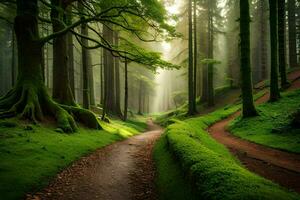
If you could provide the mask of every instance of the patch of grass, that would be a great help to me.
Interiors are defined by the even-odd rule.
[[[52,128],[48,128],[40,126],[35,126],[23,124],[19,124],[18,121],[5,121],[0,128],[0,199],[10,200],[17,199],[21,199],[27,192],[40,189],[47,185],[49,181],[60,171],[68,166],[74,161],[85,155],[90,153],[97,149],[122,139],[136,134],[143,130],[145,125],[138,124],[129,122],[120,124],[114,120],[109,124],[101,122],[105,130],[99,131],[82,128],[76,133],[68,135],[55,132]],[[12,126],[14,124],[17,126]]]
[[[229,129],[231,133],[237,136],[242,138],[256,143],[283,150],[296,153],[300,153],[300,129],[292,129],[289,125],[291,121],[290,115],[297,110],[300,106],[300,90],[296,91],[290,92],[283,94],[281,99],[277,102],[271,103],[266,103],[258,106],[257,109],[261,115],[253,118],[245,119],[238,118],[231,122]]]
[[[173,196],[168,194],[176,191],[181,192],[180,186],[191,187],[184,196],[191,197],[197,196],[197,199],[276,199],[298,199],[300,198],[296,193],[290,192],[283,188],[269,181],[250,172],[241,166],[237,159],[232,156],[226,147],[214,140],[206,131],[209,126],[222,119],[227,117],[240,109],[240,105],[233,105],[223,109],[218,110],[208,115],[183,121],[173,120],[175,123],[167,127],[165,135],[166,140],[157,144],[155,149],[154,155],[158,172],[157,181],[158,187],[163,199],[173,199]],[[176,162],[179,167],[172,170],[167,170],[167,164]],[[177,177],[185,177],[178,180],[177,182]]]

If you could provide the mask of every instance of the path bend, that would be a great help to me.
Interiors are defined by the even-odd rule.
[[[229,117],[211,126],[208,130],[212,137],[227,147],[242,163],[245,167],[254,172],[283,186],[294,190],[300,193],[300,154],[295,154],[286,152],[271,148],[242,139],[235,136],[229,133],[226,128],[233,119],[240,115],[240,111],[235,113]],[[290,81],[293,83],[289,89],[290,90],[300,89],[300,72],[298,71],[289,75]],[[269,94],[265,94],[265,95],[256,101],[256,104],[264,103],[268,100]]]

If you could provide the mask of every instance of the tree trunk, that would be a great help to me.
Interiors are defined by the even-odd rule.
[[[265,0],[261,0],[260,3],[260,52],[261,50],[260,54],[261,58],[260,57],[261,76],[261,80],[263,80],[267,79],[268,75],[268,64],[267,60],[268,56],[267,43],[267,33],[266,29],[267,27],[266,18],[266,14],[267,8]]]
[[[139,105],[138,108],[138,114],[141,115],[142,115],[142,94],[143,96],[142,92],[143,88],[142,89],[143,84],[141,79],[139,82],[139,90],[138,105]]]
[[[15,56],[15,45],[16,47],[15,42],[16,44],[15,39],[15,33],[13,29],[12,30],[12,45],[11,43],[12,51],[12,55],[11,70],[11,84],[13,88],[16,82],[16,71]]]
[[[295,0],[288,0],[288,21],[289,39],[289,64],[291,68],[297,67],[297,57],[296,40],[296,18],[295,9],[296,7]]]
[[[286,53],[285,34],[285,16],[286,18],[285,11],[285,0],[278,0],[278,30],[279,56],[279,67],[281,79],[281,86],[282,88],[286,88],[288,85],[287,77],[286,72]]]
[[[194,80],[193,71],[194,66],[193,63],[193,31],[192,12],[192,0],[189,0],[188,5],[188,10],[189,36],[189,41],[188,45],[189,51],[189,57],[188,76],[188,114],[190,115],[194,115],[195,113],[195,104],[194,87],[194,83],[193,78]]]
[[[116,113],[121,119],[122,117],[122,113],[121,109],[120,100],[121,99],[120,96],[121,95],[120,92],[120,71],[119,58],[116,57],[115,60],[115,75],[116,83],[115,81],[116,87]],[[118,32],[115,32],[114,36],[115,38],[114,37],[115,45],[118,46],[119,44],[119,36]]]
[[[208,58],[213,59],[214,55],[213,54],[214,34],[214,28],[212,12],[212,8],[211,1],[209,1],[209,15],[208,13],[209,18],[208,35],[209,38],[208,43],[209,41],[208,48]],[[208,64],[208,78],[207,82],[208,92],[208,98],[207,103],[208,101],[208,106],[210,107],[214,105],[214,89],[213,78],[214,68],[213,64]]]
[[[252,77],[251,73],[250,56],[250,19],[249,4],[249,0],[240,0],[240,35],[241,55],[241,83],[242,101],[243,107],[242,114],[243,112],[243,117],[249,117],[256,116],[257,112],[255,108],[253,100],[252,85]]]
[[[94,83],[94,74],[93,76],[94,72],[93,67],[91,63],[91,54],[89,50],[87,50],[88,55],[88,59],[87,63],[88,67],[88,77],[89,77],[88,79],[89,83],[90,99],[90,105],[96,106],[94,105],[96,105],[95,100]]]
[[[198,51],[197,46],[198,48],[197,37],[197,2],[198,1],[194,0],[193,12],[194,22],[194,53],[194,83],[193,88],[194,86],[194,97],[196,101],[197,95],[197,75],[198,55]],[[195,109],[196,111],[196,107],[195,105]]]
[[[89,60],[88,50],[84,46],[88,46],[88,40],[83,38],[82,37],[81,41],[83,45],[82,48],[82,68],[83,86],[83,93],[82,91],[83,99],[83,108],[88,109],[90,108],[90,98],[89,75],[89,67],[88,58]],[[81,27],[81,34],[84,35],[88,35],[88,31],[87,24],[82,24]]]
[[[76,105],[70,86],[69,76],[68,49],[68,42],[67,44],[68,39],[67,34],[54,38],[53,43],[53,98],[59,103],[69,105]],[[64,20],[66,15],[62,12],[55,8],[59,7],[64,10],[65,9],[62,4],[61,0],[51,0],[51,4],[56,7],[51,10],[51,15],[52,25],[53,31],[56,32],[61,31],[65,27],[57,20]]]
[[[277,13],[278,0],[269,0],[270,10],[270,28],[271,48],[271,66],[270,85],[270,101],[277,101],[280,97],[278,82],[278,46],[277,39],[278,34],[277,25],[277,17],[278,11]]]
[[[128,120],[127,119],[128,107],[128,63],[126,57],[125,60],[125,88],[124,103],[124,121]]]

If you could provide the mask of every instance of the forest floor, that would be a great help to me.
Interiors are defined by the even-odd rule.
[[[60,173],[50,185],[41,192],[28,196],[28,199],[46,199],[83,200],[81,199],[89,200],[104,199],[108,200],[113,199],[123,200],[136,199],[157,199],[154,180],[155,176],[155,170],[152,155],[152,151],[155,141],[159,138],[163,131],[160,127],[154,124],[150,119],[148,122],[148,131],[120,142],[115,143],[104,148],[99,149],[90,155],[82,158],[76,162],[70,167]]]
[[[295,191],[300,192],[300,154],[294,154],[268,147],[245,140],[244,140],[233,135],[227,131],[227,127],[231,122],[233,120],[240,115],[240,111],[227,118],[211,126],[208,130],[215,139],[219,142],[225,145],[243,164],[247,168],[252,171],[285,187],[294,189]],[[288,75],[289,79],[292,83],[291,87],[287,90],[291,91],[300,88],[300,71],[296,71]],[[267,102],[269,98],[269,93],[267,93],[259,99],[257,99],[256,104],[261,104]]]

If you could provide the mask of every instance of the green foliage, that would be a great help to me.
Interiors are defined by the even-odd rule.
[[[191,185],[193,190],[200,199],[273,199],[296,199],[300,198],[297,194],[289,192],[279,186],[252,173],[243,168],[224,146],[217,142],[205,131],[208,126],[224,118],[237,111],[240,107],[236,105],[216,111],[208,115],[183,121],[175,120],[175,123],[167,127],[166,134],[165,150],[170,151],[170,154],[162,154],[162,150],[155,151],[156,162],[159,170],[157,184],[166,183],[164,187],[167,191],[159,191],[167,193],[174,191],[176,186],[182,184],[182,179],[179,180],[179,183],[167,183],[165,175],[160,175],[164,173],[163,161],[159,159],[169,156],[168,160],[173,154],[178,162],[181,170],[184,173],[186,184]],[[167,175],[177,177],[178,171],[170,171]],[[155,149],[164,149],[159,146]],[[195,196],[191,192],[190,196]],[[157,145],[163,145],[161,142]],[[176,180],[171,181],[176,182]]]
[[[291,121],[291,114],[295,112],[300,106],[300,91],[295,91],[286,93],[282,97],[282,99],[277,102],[271,103],[266,103],[258,106],[257,108],[260,114],[259,116],[252,118],[248,119],[244,119],[238,118],[231,123],[229,129],[233,134],[244,139],[249,140],[256,143],[283,150],[298,153],[300,153],[300,129],[292,129],[289,125]]]
[[[70,135],[62,134],[55,131],[51,128],[35,126],[30,126],[30,129],[25,123],[16,127],[10,125],[16,125],[18,121],[2,121],[0,128],[0,187],[0,199],[10,200],[22,198],[25,194],[33,189],[40,189],[48,184],[49,181],[60,171],[69,165],[75,160],[97,149],[122,139],[136,134],[145,129],[145,123],[134,121],[130,121],[121,124],[117,121],[112,120],[110,124],[102,122],[101,124],[105,130],[99,131],[80,128],[78,132]]]

